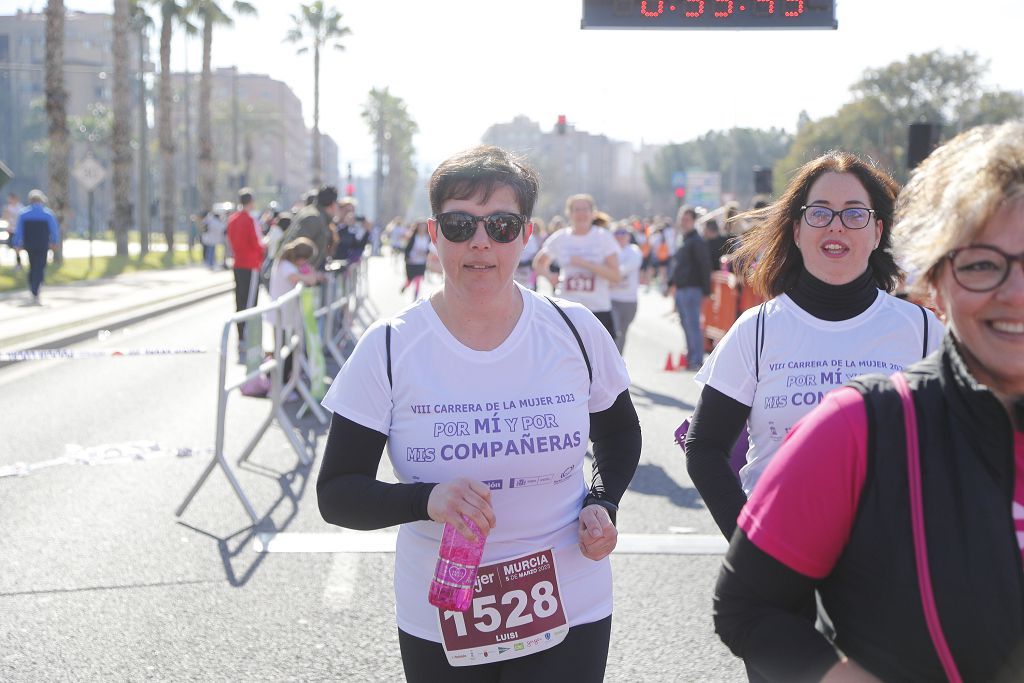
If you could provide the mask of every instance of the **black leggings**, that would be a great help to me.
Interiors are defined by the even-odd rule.
[[[611,311],[594,312],[595,317],[599,320],[609,333],[614,341],[616,337],[616,330]]]
[[[608,616],[602,620],[570,628],[564,641],[548,650],[510,660],[472,666],[454,667],[450,665],[440,644],[410,635],[399,629],[399,641],[406,678],[409,683],[510,683],[517,682],[540,683],[599,683],[604,679],[610,636],[612,616]]]

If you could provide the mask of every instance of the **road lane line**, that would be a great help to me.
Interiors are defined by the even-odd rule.
[[[393,532],[282,532],[273,533],[259,532],[253,542],[253,551],[264,553],[394,553],[397,534]],[[619,534],[615,554],[622,555],[658,554],[663,555],[723,555],[729,546],[727,540],[719,535],[637,534]]]

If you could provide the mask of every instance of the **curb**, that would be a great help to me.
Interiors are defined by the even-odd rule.
[[[228,282],[216,286],[175,295],[162,300],[120,310],[85,321],[72,322],[56,328],[43,335],[31,334],[0,340],[0,348],[14,351],[28,348],[49,349],[59,348],[94,338],[99,331],[121,329],[143,320],[170,312],[215,297],[234,291],[234,282]],[[0,368],[13,364],[19,361],[0,361]]]

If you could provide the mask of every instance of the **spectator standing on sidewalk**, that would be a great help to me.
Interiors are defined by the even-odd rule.
[[[213,211],[207,211],[202,220],[202,233],[200,239],[203,246],[204,260],[208,268],[212,270],[216,268],[217,258],[217,246],[224,243],[225,225],[221,217]]]
[[[255,306],[258,295],[259,279],[258,274],[264,258],[264,247],[261,239],[262,235],[251,214],[254,206],[253,189],[243,187],[239,192],[239,206],[229,219],[227,229],[227,237],[234,254],[234,264],[233,269],[235,284],[236,312]],[[237,323],[240,349],[243,343],[244,323]]]
[[[544,243],[533,262],[535,272],[551,278],[549,267],[552,261],[556,261],[560,268],[555,292],[557,296],[583,305],[593,312],[614,339],[615,331],[612,319],[609,285],[621,281],[618,258],[619,247],[609,231],[594,224],[597,212],[593,197],[587,194],[578,194],[567,198],[566,207],[571,225],[550,236]]]
[[[43,281],[49,251],[56,249],[60,239],[60,232],[57,220],[53,212],[45,206],[47,199],[41,190],[35,189],[28,194],[29,205],[18,214],[13,241],[14,249],[23,249],[28,253],[29,271],[28,282],[33,305],[41,305],[39,291]]]
[[[22,267],[20,251],[14,247],[14,232],[18,217],[21,212],[25,207],[20,201],[19,195],[12,192],[8,194],[6,205],[5,203],[2,218],[7,222],[9,235],[7,242],[9,247],[13,250],[15,257],[15,271],[21,271]]]
[[[610,293],[613,320],[616,333],[615,340],[620,355],[622,355],[628,329],[636,315],[637,307],[640,269],[643,261],[643,256],[639,247],[633,243],[633,237],[628,227],[623,224],[616,228],[613,234],[620,247],[619,258],[622,280],[610,286]]]
[[[327,259],[333,251],[334,233],[330,227],[338,208],[338,189],[332,185],[322,185],[318,191],[314,202],[302,208],[294,217],[291,225],[284,237],[284,244],[290,243],[300,237],[306,237],[312,241],[317,248],[317,254],[311,262],[311,266],[316,270],[322,270]]]
[[[682,206],[678,212],[677,221],[682,237],[682,243],[675,255],[667,295],[674,297],[687,347],[687,368],[696,371],[702,366],[704,357],[704,342],[700,322],[701,306],[704,297],[710,296],[710,260],[707,244],[695,229],[696,210],[689,206]]]

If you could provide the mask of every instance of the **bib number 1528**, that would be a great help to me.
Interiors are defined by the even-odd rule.
[[[472,605],[473,626],[478,632],[488,633],[496,631],[503,626],[508,629],[514,629],[532,623],[535,615],[543,620],[558,612],[559,604],[552,582],[544,580],[532,585],[529,597],[524,590],[514,589],[500,595],[500,605],[509,609],[497,609],[499,596],[493,594],[475,598]],[[446,620],[451,619],[459,636],[464,637],[468,634],[465,614],[457,611],[445,611],[443,616]]]

